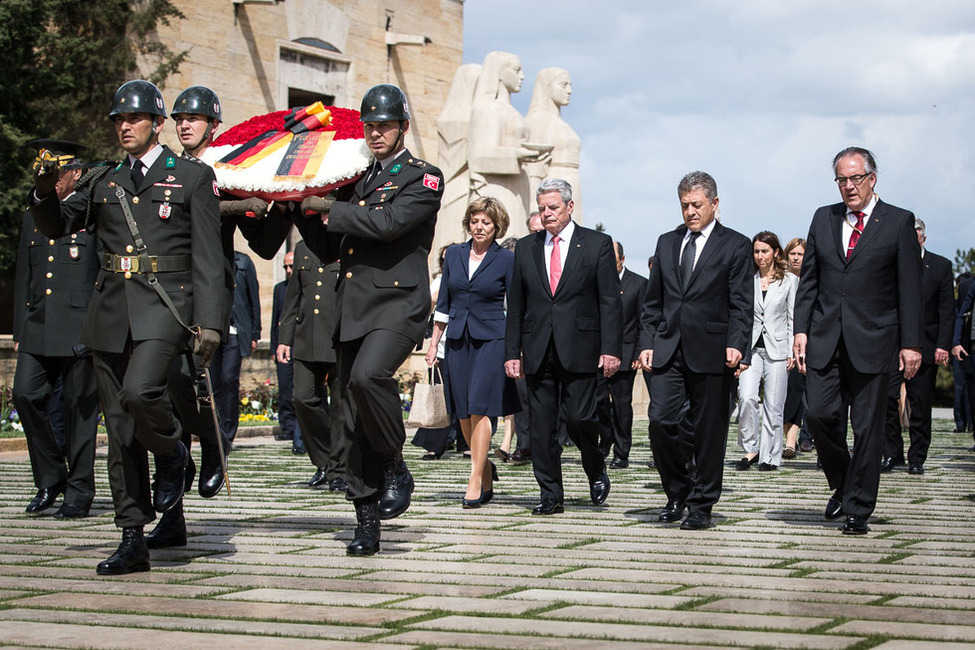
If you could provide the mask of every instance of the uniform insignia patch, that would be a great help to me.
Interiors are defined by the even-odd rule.
[[[439,190],[439,178],[432,174],[426,173],[428,174],[424,174],[423,181],[423,185],[428,188],[434,190]]]
[[[69,254],[71,259],[76,260],[80,257],[80,252],[78,246],[69,246]]]
[[[170,156],[168,157],[167,157],[165,165],[167,169],[175,168],[175,161],[174,157]]]
[[[165,180],[165,182],[170,183],[176,180],[176,179],[174,176],[170,175],[169,174]]]
[[[389,173],[392,175],[397,174],[401,171],[402,167],[403,166],[399,163],[395,163],[390,169]]]
[[[164,220],[168,219],[171,214],[171,206],[167,203],[162,203],[159,208],[159,217]]]

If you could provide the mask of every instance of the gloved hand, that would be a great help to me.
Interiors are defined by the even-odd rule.
[[[316,214],[327,214],[335,200],[333,195],[329,194],[323,197],[315,196],[305,198],[301,203],[300,212],[303,216],[312,216]]]
[[[235,216],[251,218],[264,218],[268,210],[268,204],[260,198],[254,197],[238,200],[224,200],[220,201],[220,216]]]
[[[40,198],[47,196],[55,191],[55,187],[60,175],[60,169],[56,160],[46,160],[35,166],[34,176],[34,180],[36,195]]]
[[[219,331],[211,329],[202,329],[200,333],[195,340],[194,347],[194,352],[200,356],[203,367],[209,367],[213,355],[220,343],[221,336]]]

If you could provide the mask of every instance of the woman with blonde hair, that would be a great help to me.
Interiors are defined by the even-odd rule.
[[[509,224],[508,214],[501,202],[491,196],[473,200],[466,210],[463,225],[472,238],[463,244],[452,246],[446,252],[431,341],[425,360],[431,366],[437,362],[437,347],[446,330],[447,343],[444,356],[448,409],[459,419],[462,433],[471,450],[472,468],[462,505],[464,509],[478,508],[494,497],[493,483],[497,478],[495,466],[488,459],[492,434],[491,418],[505,416],[520,410],[515,383],[504,373],[505,297],[513,274],[514,253],[500,247],[496,239],[504,236]]]

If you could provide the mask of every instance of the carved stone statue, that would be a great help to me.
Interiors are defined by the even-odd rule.
[[[530,196],[534,198],[534,193],[540,181],[547,177],[561,178],[572,185],[574,206],[573,218],[581,224],[583,216],[579,168],[581,141],[577,134],[561,117],[561,107],[569,104],[571,92],[571,83],[568,71],[560,68],[550,67],[541,70],[537,76],[532,99],[525,121],[529,129],[529,139],[533,142],[553,144],[550,161],[544,162],[535,162],[527,165],[530,178]]]
[[[480,64],[465,64],[460,67],[455,74],[443,109],[437,120],[439,142],[437,163],[444,175],[445,187],[431,254],[436,255],[442,245],[466,240],[467,235],[462,226],[462,220],[470,199],[470,173],[468,165],[468,140],[474,92],[481,69]]]
[[[468,157],[472,187],[472,199],[476,196],[490,196],[499,199],[508,211],[510,219],[509,235],[518,237],[528,234],[526,223],[527,213],[526,208],[533,199],[530,195],[530,183],[524,163],[545,160],[551,147],[530,145],[525,120],[511,104],[509,95],[520,91],[524,77],[520,60],[516,55],[503,52],[491,52],[485,57],[475,91],[469,134]]]

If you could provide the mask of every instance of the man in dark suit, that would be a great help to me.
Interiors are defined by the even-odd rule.
[[[532,515],[549,515],[563,512],[561,452],[556,433],[561,409],[570,440],[579,448],[590,486],[590,498],[596,506],[603,504],[611,487],[598,441],[607,436],[606,426],[597,416],[597,374],[610,378],[619,368],[622,351],[621,333],[622,311],[619,281],[610,237],[575,224],[571,219],[574,206],[571,187],[565,180],[549,178],[542,181],[535,193],[544,231],[523,237],[516,245],[513,277],[508,292],[505,369],[508,376],[516,379],[525,373],[532,420],[531,442],[533,470],[541,492],[541,502],[532,509]]]
[[[632,397],[636,372],[639,367],[639,350],[637,346],[639,339],[641,310],[645,298],[648,282],[646,278],[626,268],[624,250],[621,243],[615,241],[616,264],[620,279],[622,310],[622,333],[623,349],[620,370],[607,380],[611,404],[610,414],[612,429],[612,439],[613,459],[609,468],[622,469],[628,467],[628,461],[632,440],[632,426],[633,420]],[[608,452],[609,446],[603,448]]]
[[[915,376],[905,382],[907,401],[910,407],[909,424],[910,445],[908,452],[908,473],[919,475],[924,473],[923,467],[931,440],[931,419],[938,365],[947,366],[954,322],[954,294],[951,262],[946,258],[928,251],[924,247],[926,238],[924,221],[915,218],[915,229],[922,254],[922,281],[924,326],[921,364]],[[894,466],[904,463],[903,441],[897,404],[900,386],[903,380],[901,373],[893,373],[892,396],[888,410],[885,444],[881,472],[891,472]]]
[[[308,484],[315,488],[326,486],[332,491],[345,491],[346,458],[349,438],[345,430],[344,410],[341,405],[340,387],[332,338],[335,318],[335,289],[340,268],[338,262],[324,264],[300,241],[294,250],[295,266],[292,278],[289,282],[281,320],[279,341],[275,352],[278,363],[293,363],[294,380],[293,402],[310,460],[317,470]]]
[[[94,468],[96,431],[99,409],[90,351],[78,344],[99,267],[97,244],[93,233],[83,231],[58,239],[50,239],[39,232],[29,212],[25,217],[17,259],[13,338],[17,355],[17,364],[12,390],[12,400],[23,424],[37,493],[26,508],[27,513],[39,513],[51,507],[59,495],[64,494],[62,505],[55,513],[56,518],[81,518],[87,516],[95,493]],[[49,141],[42,144],[65,163],[55,187],[58,199],[86,205],[89,196],[80,184],[82,172],[74,156],[84,147],[63,141]],[[65,443],[63,452],[49,413],[53,411],[62,412]],[[58,381],[63,379],[62,399],[52,400]],[[94,178],[107,170],[96,168],[86,177]],[[51,410],[52,401],[58,406]]]
[[[191,345],[191,325],[196,334],[195,347],[206,365],[218,345],[227,307],[219,233],[219,205],[214,174],[209,167],[182,159],[157,141],[166,116],[162,95],[152,83],[138,80],[125,83],[116,92],[110,114],[120,143],[128,156],[94,186],[88,210],[76,210],[58,200],[48,173],[42,168],[36,175],[31,212],[40,230],[51,238],[94,225],[105,252],[81,341],[92,349],[99,398],[107,420],[110,440],[108,468],[115,509],[115,524],[123,529],[120,548],[97,568],[99,574],[121,574],[149,570],[149,554],[143,534],[144,525],[176,505],[182,497],[188,452],[180,440],[182,431],[166,392],[173,361]],[[147,451],[155,455],[154,493],[150,493]]]
[[[713,507],[720,497],[730,414],[731,390],[736,370],[747,364],[753,323],[753,266],[750,239],[720,224],[715,217],[719,202],[716,185],[711,175],[699,171],[686,174],[677,187],[685,224],[659,237],[643,309],[640,359],[643,369],[651,371],[650,436],[653,458],[669,501],[657,519],[669,523],[681,520],[686,506],[688,514],[681,525],[681,529],[708,529]]]
[[[409,507],[414,481],[402,457],[405,432],[398,383],[393,376],[424,336],[431,305],[427,262],[445,184],[441,170],[413,156],[403,143],[411,121],[406,95],[396,86],[381,84],[365,92],[360,113],[366,143],[377,160],[369,171],[333,204],[326,200],[303,202],[302,213],[310,207],[323,215],[303,220],[298,225],[310,249],[323,260],[339,259],[341,266],[336,298],[336,320],[333,338],[337,348],[341,398],[352,435],[347,461],[348,498],[354,502],[358,523],[348,555],[373,555],[379,551],[380,519],[396,518]]]
[[[795,302],[794,353],[798,369],[807,375],[807,418],[829,486],[834,490],[825,510],[827,520],[846,515],[843,534],[867,534],[867,520],[875,508],[879,482],[888,386],[895,368],[909,381],[920,366],[923,327],[921,254],[911,212],[882,202],[874,192],[877,176],[874,155],[866,149],[851,146],[834,156],[833,169],[843,202],[818,208],[811,223]],[[847,407],[856,441],[852,458],[847,444]]]
[[[272,321],[270,333],[270,349],[275,358],[276,372],[278,387],[278,420],[281,433],[275,435],[276,440],[291,441],[293,453],[302,454],[307,452],[302,439],[300,428],[297,422],[293,400],[293,360],[283,363],[278,361],[276,352],[280,341],[280,324],[283,313],[288,284],[293,273],[294,261],[294,251],[288,251],[284,256],[283,262],[286,278],[275,285],[273,289],[272,306]]]
[[[240,371],[242,359],[248,357],[257,347],[261,333],[261,312],[259,286],[254,263],[247,254],[235,250],[233,265],[234,288],[232,310],[228,336],[214,355],[211,373],[214,395],[220,417],[221,430],[231,442],[235,439],[239,423],[240,407]]]

